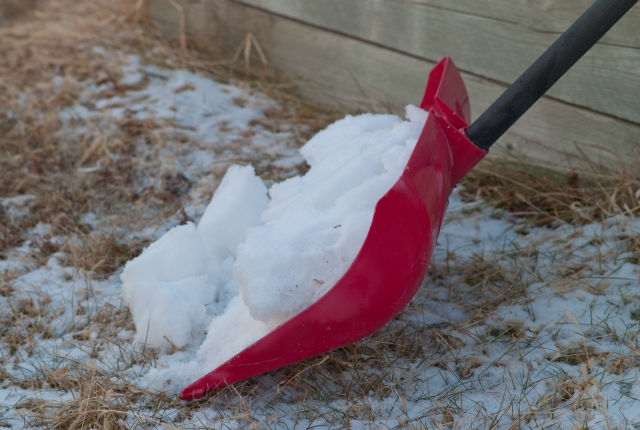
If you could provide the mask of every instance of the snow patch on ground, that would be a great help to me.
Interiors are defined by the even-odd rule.
[[[406,356],[398,349],[384,350],[385,366],[373,365],[369,357],[355,354],[349,366],[336,362],[333,370],[316,366],[287,386],[278,372],[257,377],[257,390],[226,402],[218,398],[200,405],[193,405],[180,421],[174,404],[156,416],[186,427],[209,425],[237,427],[342,427],[347,422],[354,428],[378,427],[539,428],[640,428],[638,339],[640,316],[637,255],[628,242],[640,234],[640,220],[622,216],[583,226],[558,225],[553,228],[528,228],[524,221],[474,202],[465,202],[455,190],[435,249],[429,274],[410,307],[380,333],[396,340],[405,327],[416,328],[418,347]],[[167,293],[180,309],[201,309],[193,314],[212,319],[210,326],[189,320],[189,328],[175,324],[175,339],[191,332],[185,348],[174,353],[165,345],[159,359],[147,363],[132,359],[140,349],[141,335],[130,327],[119,329],[117,344],[101,337],[98,327],[126,317],[120,294],[128,294],[117,274],[101,281],[90,274],[61,264],[65,256],[53,254],[39,267],[26,266],[22,259],[29,252],[27,244],[13,250],[7,260],[0,260],[2,275],[19,273],[11,281],[14,293],[0,296],[0,307],[5,327],[17,311],[36,326],[43,316],[25,317],[35,308],[46,309],[46,330],[36,335],[35,350],[1,344],[4,377],[0,387],[0,404],[4,422],[25,427],[24,410],[46,411],[46,405],[80,397],[76,389],[65,391],[48,384],[41,372],[81,366],[95,368],[113,376],[114,383],[123,381],[166,389],[176,395],[180,384],[165,384],[167,377],[180,381],[204,373],[188,344],[224,345],[219,356],[230,356],[238,347],[232,331],[224,330],[232,321],[244,324],[236,329],[257,339],[271,328],[252,318],[232,279],[232,250],[238,238],[230,235],[218,249],[206,243],[217,222],[177,226],[173,223],[130,233],[160,241],[148,248],[148,256],[169,242],[175,259],[167,258],[163,269],[144,272],[136,283]],[[113,119],[131,116],[174,121],[166,140],[152,152],[137,154],[183,172],[194,182],[184,209],[190,217],[200,220],[218,183],[209,167],[215,162],[226,168],[241,159],[256,164],[301,161],[288,133],[272,133],[249,124],[274,102],[240,87],[218,84],[191,72],[165,70],[143,64],[133,57],[119,85],[132,87],[120,96],[109,96],[112,83],[83,82],[80,102],[62,113],[70,132],[88,134],[97,121],[108,131]],[[20,217],[29,196],[1,200],[4,209]],[[231,145],[250,127],[262,144],[231,149]],[[155,304],[133,301],[140,310],[139,326],[147,324]],[[345,392],[372,383],[384,388],[346,397]],[[198,258],[184,261],[180,246],[199,249]],[[183,304],[180,288],[199,298],[191,304]],[[89,213],[85,218],[95,230],[103,229],[101,222]],[[192,137],[188,147],[181,146],[179,133]],[[201,276],[188,284],[183,280],[186,272]],[[152,340],[161,342],[165,334],[148,332]],[[317,380],[322,391],[303,388]],[[27,326],[15,332],[17,337],[29,335]],[[140,425],[138,421],[123,419],[123,425]],[[487,313],[477,313],[479,308],[489,306]],[[244,108],[233,100],[242,97]],[[376,343],[372,338],[360,347]],[[323,380],[323,372],[334,371]]]

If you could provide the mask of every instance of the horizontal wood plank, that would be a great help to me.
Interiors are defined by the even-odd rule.
[[[489,19],[517,24],[537,32],[561,34],[589,7],[593,4],[594,0],[549,0],[541,1],[519,0],[384,0],[384,3],[367,1],[373,10],[383,13],[390,8],[437,8]],[[308,21],[310,13],[333,14],[335,20],[344,19],[346,13],[352,11],[354,2],[339,0],[239,0],[239,1],[269,10],[285,16]],[[635,7],[602,39],[601,43],[640,48],[640,34],[637,30],[640,19],[640,7]],[[323,20],[323,16],[312,18]],[[323,10],[318,10],[320,5]]]
[[[431,61],[436,61],[449,54],[463,71],[505,83],[511,83],[590,5],[591,0],[582,1],[551,0],[536,2],[520,0],[458,0],[454,2],[442,0],[421,0],[417,1],[395,0],[239,0],[239,1],[330,30],[351,36]],[[633,9],[606,38],[604,43],[599,43],[550,90],[549,96],[589,109],[640,123],[640,34],[637,30],[640,14],[640,6]]]
[[[377,111],[401,111],[403,105],[420,101],[427,75],[434,63],[316,28],[227,0],[191,0],[190,4],[197,3],[206,9],[209,19],[203,21],[204,10],[197,8],[188,9],[187,26],[192,35],[206,45],[220,46],[229,56],[237,49],[247,32],[252,32],[260,42],[272,67],[285,72],[292,77],[300,94],[310,99],[352,110]],[[552,99],[542,98],[499,142],[493,153],[506,153],[551,166],[559,167],[586,166],[581,151],[593,162],[621,163],[635,160],[634,150],[640,143],[640,126],[624,122]],[[463,73],[471,98],[473,116],[477,117],[504,90],[504,86],[477,76]],[[166,6],[162,0],[155,0],[152,4],[153,15],[167,28],[176,30],[179,17],[175,10]],[[209,28],[213,22],[217,28],[214,33]]]

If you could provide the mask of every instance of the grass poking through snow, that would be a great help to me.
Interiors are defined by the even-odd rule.
[[[515,215],[529,219],[530,225],[541,226],[552,226],[557,223],[583,224],[597,222],[618,215],[634,217],[640,213],[640,177],[637,169],[633,171],[628,167],[616,170],[602,166],[595,166],[586,159],[584,163],[586,170],[556,171],[537,165],[501,158],[488,158],[473,170],[464,181],[465,189],[463,193],[465,200],[472,201],[478,197],[498,208],[506,210]]]
[[[305,171],[294,150],[339,115],[298,99],[277,82],[264,83],[254,76],[234,81],[241,89],[234,106],[260,105],[264,113],[244,127],[222,123],[217,136],[202,136],[176,119],[182,106],[168,107],[176,115],[139,119],[126,109],[158,102],[135,93],[167,78],[146,71],[136,80],[130,53],[159,68],[183,68],[224,81],[231,79],[229,59],[208,60],[192,49],[174,49],[144,18],[144,2],[44,0],[0,30],[0,263],[0,425],[24,428],[282,428],[531,428],[632,428],[640,425],[640,350],[637,343],[640,314],[638,281],[640,182],[636,172],[552,172],[540,167],[491,158],[476,169],[455,193],[425,283],[407,310],[379,332],[355,344],[215,391],[198,401],[183,404],[170,394],[146,390],[137,383],[149,369],[161,365],[155,351],[131,343],[134,326],[119,297],[119,269],[164,230],[198,216],[230,163],[254,163],[262,178],[271,183]],[[204,167],[192,160],[195,152],[215,155]],[[174,97],[194,89],[186,85],[173,89]],[[257,93],[266,90],[276,103]]]

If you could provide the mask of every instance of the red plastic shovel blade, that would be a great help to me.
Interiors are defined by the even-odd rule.
[[[430,114],[419,140],[401,177],[376,205],[371,227],[361,249],[351,266],[337,284],[316,302],[182,391],[181,398],[185,400],[201,397],[209,390],[236,382],[348,344],[368,336],[382,327],[399,314],[413,298],[425,275],[434,245],[438,235],[451,190],[466,173],[486,155],[465,137],[463,130],[469,118],[468,96],[458,70],[449,58],[445,58],[432,71],[422,106],[430,108]]]

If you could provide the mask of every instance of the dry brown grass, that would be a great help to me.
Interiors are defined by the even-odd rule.
[[[46,376],[43,382],[49,386],[65,391],[72,391],[77,393],[77,398],[61,405],[54,402],[39,401],[31,399],[16,405],[16,409],[21,410],[28,417],[26,421],[30,425],[50,428],[73,429],[98,428],[103,429],[123,429],[132,428],[128,422],[135,422],[139,425],[147,428],[162,425],[162,420],[150,415],[136,413],[137,405],[149,395],[134,385],[118,382],[114,382],[110,376],[99,370],[90,362],[78,367],[77,371],[71,372],[66,367],[52,372]],[[156,395],[153,402],[160,408],[169,408],[175,405],[175,399],[161,398]]]
[[[93,273],[99,278],[108,277],[127,262],[140,254],[144,248],[151,242],[147,239],[141,239],[125,241],[112,233],[105,233],[103,234],[84,234],[77,236],[77,240],[68,242],[58,250],[64,252],[66,257],[63,263],[69,266],[88,271]]]
[[[25,15],[32,11],[36,5],[38,0],[0,0],[0,24],[6,23],[11,20],[13,20]]]
[[[95,128],[91,132],[79,135],[60,133],[59,112],[77,101],[80,89],[79,82],[91,78],[100,84],[111,83],[115,85],[107,97],[132,89],[118,84],[121,74],[119,61],[101,59],[91,48],[95,46],[107,46],[111,49],[132,52],[156,52],[154,60],[161,64],[184,67],[226,81],[230,76],[229,61],[209,61],[193,50],[174,49],[145,17],[144,2],[99,2],[54,0],[41,3],[34,13],[0,30],[0,103],[5,109],[0,115],[0,169],[4,173],[0,185],[0,197],[32,195],[33,199],[24,204],[23,216],[13,216],[0,206],[0,257],[25,241],[27,230],[39,223],[52,225],[49,235],[77,236],[81,239],[63,246],[50,242],[48,236],[34,238],[32,245],[39,257],[44,258],[59,250],[67,253],[67,263],[107,276],[140,249],[140,244],[116,243],[114,237],[105,238],[102,234],[94,235],[80,216],[89,212],[113,218],[116,224],[127,226],[135,215],[130,211],[133,203],[137,214],[151,210],[159,217],[167,217],[181,210],[181,200],[192,186],[181,172],[162,172],[133,155],[141,144],[152,149],[162,142],[163,136],[157,131],[167,124],[125,117],[114,130],[103,130],[105,124],[76,124]],[[279,98],[282,106],[270,110],[258,125],[274,131],[284,122],[299,124],[292,130],[301,144],[335,117],[335,113],[286,94],[275,83],[253,80],[251,84]],[[281,180],[292,173],[259,164],[257,172],[267,180]],[[139,191],[143,175],[161,175],[157,186]],[[63,84],[53,85],[53,77],[64,78]],[[87,166],[99,166],[89,171],[81,169]],[[113,37],[120,31],[127,37]]]
[[[635,216],[640,213],[640,181],[638,171],[614,170],[610,167],[591,164],[586,159],[584,165],[590,166],[589,170],[558,171],[535,165],[497,157],[490,157],[484,161],[465,178],[463,195],[469,202],[479,197],[495,207],[506,210],[515,215],[529,219],[534,226],[553,226],[559,223],[568,223],[583,224],[600,221],[615,215]]]
[[[79,218],[86,212],[104,214],[123,213],[135,198],[131,190],[136,184],[135,172],[141,166],[131,155],[134,147],[149,140],[150,125],[123,122],[115,135],[93,138],[69,136],[60,133],[59,112],[77,99],[80,81],[102,74],[108,79],[117,79],[119,75],[118,65],[96,61],[90,47],[104,43],[111,32],[109,21],[118,26],[115,14],[124,5],[111,2],[108,8],[89,2],[72,2],[77,19],[72,26],[63,20],[71,5],[64,2],[46,2],[37,12],[41,18],[32,17],[2,29],[0,39],[0,102],[11,115],[2,114],[0,125],[3,137],[0,141],[0,168],[4,174],[0,185],[0,197],[30,195],[34,197],[26,204],[24,216],[9,216],[6,210],[0,209],[2,228],[0,235],[0,255],[24,241],[27,229],[39,223],[52,225],[51,235],[89,234],[92,229]],[[32,243],[45,256],[56,251],[54,244],[43,236]],[[100,164],[100,168],[88,174],[78,169],[87,163]],[[175,211],[175,198],[164,198],[163,204]],[[64,78],[63,85],[52,85],[56,75]],[[92,245],[100,238],[88,238],[83,242]],[[111,245],[111,252],[125,250]],[[96,265],[85,261],[84,267]],[[128,255],[124,251],[122,261]],[[125,91],[116,87],[114,91]]]

